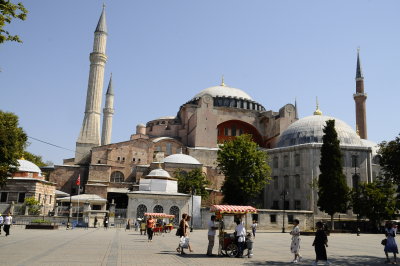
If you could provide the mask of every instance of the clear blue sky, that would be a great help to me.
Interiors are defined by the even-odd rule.
[[[202,89],[219,84],[223,73],[227,85],[244,90],[268,110],[278,111],[280,107],[297,99],[300,117],[309,116],[315,109],[315,96],[319,97],[320,107],[324,114],[339,118],[355,128],[355,107],[353,97],[355,90],[356,49],[361,46],[361,58],[365,79],[365,90],[367,94],[367,118],[369,139],[376,142],[394,139],[399,133],[400,63],[400,1],[326,1],[206,0],[198,1],[136,0],[105,1],[109,35],[107,45],[106,86],[112,71],[115,95],[115,113],[113,123],[112,142],[127,141],[137,125],[164,115],[175,115],[179,107]],[[89,54],[92,48],[93,34],[102,9],[102,1],[89,1],[73,0],[67,1],[40,0],[36,1],[22,1],[30,13],[24,22],[15,21],[6,29],[20,35],[24,43],[7,43],[0,46],[0,110],[13,112],[19,116],[20,124],[29,135],[73,150],[83,118],[89,68]],[[73,157],[75,153],[52,147],[32,140],[28,150],[58,164],[65,158]]]

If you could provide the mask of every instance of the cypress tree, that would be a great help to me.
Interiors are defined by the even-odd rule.
[[[338,212],[344,212],[348,209],[349,193],[349,189],[346,182],[346,178],[343,172],[342,158],[342,154],[339,146],[340,142],[337,137],[337,133],[334,127],[335,125],[335,120],[328,120],[323,130],[324,134],[323,139],[323,144],[321,148],[321,156],[319,168],[320,168],[320,173],[318,183],[318,201],[317,203],[320,210],[325,212],[331,216],[331,223],[332,229],[334,229],[333,218],[334,214]]]

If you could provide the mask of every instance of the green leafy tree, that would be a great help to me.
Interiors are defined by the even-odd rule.
[[[254,198],[258,197],[260,193],[270,179],[270,168],[267,162],[268,160],[268,156],[266,152],[259,150],[258,145],[252,140],[251,135],[244,134],[226,142],[219,147],[217,159],[218,167],[225,176],[225,180],[222,189],[224,197],[224,201],[229,204],[246,205],[252,203]]]
[[[319,168],[321,173],[320,172],[318,183],[318,205],[320,210],[328,213],[331,217],[331,221],[332,229],[334,229],[333,218],[334,214],[338,212],[344,212],[348,209],[349,195],[349,189],[346,182],[346,178],[343,172],[342,159],[342,154],[339,146],[340,142],[337,137],[337,133],[335,129],[335,120],[328,120],[323,130],[324,134],[323,139],[323,144],[321,148],[321,156]]]
[[[27,151],[24,151],[23,155],[24,159],[32,162],[38,166],[40,167],[48,165],[46,164],[48,163],[43,162],[42,157],[38,155],[33,154]]]
[[[353,212],[357,214],[361,217],[368,218],[373,225],[377,228],[382,220],[388,219],[392,219],[396,213],[397,208],[396,197],[396,191],[391,181],[383,179],[378,179],[371,183],[363,183],[358,186],[358,188],[353,188],[350,194],[351,196],[351,205]]]
[[[17,160],[20,159],[23,154],[26,144],[27,136],[21,127],[19,127],[18,118],[15,114],[7,112],[0,111],[0,187],[4,186],[7,180],[7,177],[11,177],[12,173],[16,172],[19,165]]]
[[[380,156],[380,163],[383,175],[387,180],[391,180],[398,185],[400,185],[400,138],[398,135],[394,140],[387,142],[383,142],[379,145],[380,147],[378,153]]]
[[[27,16],[28,11],[27,10],[21,2],[20,2],[16,4],[13,3],[9,0],[0,0],[0,43],[4,43],[6,41],[11,41],[22,42],[19,37],[18,35],[10,35],[10,34],[7,30],[3,30],[6,25],[6,24],[10,24],[13,19],[16,19],[25,20]]]
[[[196,192],[195,195],[199,195],[205,198],[209,197],[209,193],[206,189],[207,186],[211,183],[207,180],[205,175],[200,168],[196,168],[188,172],[186,172],[181,169],[177,169],[174,174],[174,175],[178,180],[178,192],[187,194],[191,194],[194,188]]]
[[[29,214],[33,215],[37,215],[40,214],[40,202],[33,197],[26,197],[24,201],[25,208],[29,208],[28,209]]]

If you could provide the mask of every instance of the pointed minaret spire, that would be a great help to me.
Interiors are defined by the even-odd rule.
[[[107,34],[107,29],[105,15],[105,9],[104,6],[94,34],[93,50],[90,54],[90,66],[85,111],[82,126],[76,143],[75,160],[75,164],[82,164],[87,163],[87,159],[89,159],[90,152],[92,148],[100,145],[101,143],[100,127],[101,117],[101,108],[103,89],[105,64],[107,60],[106,52]]]
[[[367,95],[364,91],[364,77],[362,71],[360,59],[360,55],[359,53],[360,49],[358,47],[357,52],[357,60],[356,79],[355,77],[356,83],[356,93],[352,95],[355,101],[356,113],[356,128],[358,129],[360,138],[365,139],[367,139],[367,132],[366,109],[366,103]]]
[[[299,119],[298,116],[297,101],[296,97],[295,99],[295,119]]]
[[[108,87],[106,94],[107,95],[114,95],[114,92],[112,82],[112,73],[111,73],[109,82]]]
[[[356,81],[357,79],[361,79],[365,78],[363,76],[361,64],[360,59],[359,53],[360,49],[358,46],[357,51],[357,61],[356,76]]]
[[[97,25],[95,32],[103,32],[107,34],[107,29],[106,18],[105,9],[105,5],[103,2],[103,9]]]
[[[112,74],[111,74],[106,95],[105,107],[103,109],[103,117],[102,134],[101,145],[106,145],[111,143],[112,126],[112,122],[114,111],[114,94],[112,82]]]

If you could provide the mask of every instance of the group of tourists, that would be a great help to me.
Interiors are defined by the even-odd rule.
[[[189,239],[189,231],[190,233],[189,224],[190,219],[191,221],[191,216],[183,212],[182,217],[182,218],[179,224],[179,226],[177,230],[176,235],[180,237],[180,241],[177,248],[176,249],[177,252],[181,254],[187,254],[184,252],[184,248],[188,248],[190,252],[194,252],[190,244]]]
[[[2,226],[5,233],[5,237],[6,236],[10,235],[10,229],[12,222],[12,218],[11,213],[9,213],[3,218],[2,214],[0,212],[0,236],[1,234],[1,230]]]

